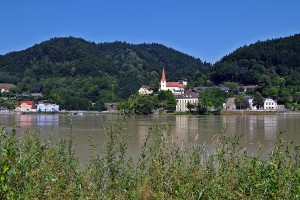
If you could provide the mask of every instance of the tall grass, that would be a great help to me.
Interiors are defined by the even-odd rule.
[[[276,143],[268,158],[262,159],[258,155],[254,156],[248,154],[246,149],[239,145],[240,136],[226,136],[226,131],[221,131],[211,146],[195,144],[191,145],[178,145],[174,140],[172,131],[168,125],[163,127],[155,125],[150,126],[148,134],[141,149],[139,159],[132,159],[127,153],[127,142],[122,133],[123,119],[118,119],[104,127],[107,138],[105,147],[100,154],[93,153],[85,168],[80,167],[74,149],[72,126],[70,126],[70,136],[66,139],[55,139],[51,137],[47,140],[42,140],[39,131],[26,132],[26,136],[21,139],[17,137],[16,130],[7,131],[2,127],[0,135],[0,199],[300,199],[300,146],[293,144],[282,139],[279,132]]]

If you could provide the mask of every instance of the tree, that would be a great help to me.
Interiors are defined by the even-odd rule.
[[[276,99],[278,98],[279,90],[277,87],[273,86],[269,86],[265,88],[262,92],[262,96],[267,97],[271,97],[272,99]]]
[[[234,82],[224,82],[223,84],[227,87],[229,88],[231,95],[233,94],[236,89],[237,91],[238,85],[238,83]]]
[[[191,114],[192,112],[193,111],[196,109],[197,105],[197,104],[192,103],[188,102],[187,104],[187,108]]]
[[[145,115],[152,114],[154,109],[155,109],[159,107],[159,103],[158,99],[156,95],[143,95],[133,94],[126,100],[119,103],[118,102],[117,109],[119,110],[125,114],[132,114]]]
[[[262,93],[267,87],[272,86],[271,77],[268,75],[265,74],[261,76],[259,82],[258,88],[257,88],[260,93]]]
[[[264,103],[264,100],[262,96],[259,92],[256,92],[254,96],[253,102],[253,106],[256,106],[257,109],[261,109],[259,108],[263,107]]]
[[[227,96],[226,92],[223,91],[218,88],[208,88],[210,89],[203,90],[199,93],[199,97],[198,99],[200,103],[200,107],[202,108],[204,107],[207,109],[213,110],[214,109],[218,111],[220,111],[224,102],[226,101]]]
[[[243,95],[239,95],[237,96],[236,97],[234,101],[236,106],[236,108],[242,109],[245,109],[246,108],[245,97]]]
[[[285,88],[284,88],[280,90],[278,98],[278,103],[283,104],[288,103],[291,99],[291,94],[289,90]]]
[[[165,91],[161,90],[158,94],[158,99],[162,107],[164,107],[164,109],[169,110],[175,110],[176,108],[176,99],[172,92],[169,90]]]
[[[205,114],[207,110],[207,107],[204,102],[200,97],[197,104],[198,105],[196,105],[198,113],[201,115]]]
[[[150,79],[151,77],[149,86],[150,90],[151,90],[155,93],[157,93],[159,89],[160,84],[159,82],[158,73],[156,71],[152,71],[151,73],[150,71]]]
[[[297,103],[296,104],[300,103],[300,92],[296,92],[298,93],[293,94],[293,102]]]

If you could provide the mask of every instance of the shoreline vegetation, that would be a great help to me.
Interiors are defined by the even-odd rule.
[[[191,138],[192,145],[185,145],[177,144],[170,126],[151,125],[140,152],[138,159],[134,159],[127,154],[127,138],[123,136],[122,131],[123,124],[127,118],[122,115],[116,115],[113,121],[105,123],[104,128],[107,138],[106,143],[100,154],[93,153],[85,167],[81,167],[74,151],[73,118],[69,114],[69,137],[61,139],[57,139],[52,136],[45,140],[41,139],[39,130],[31,132],[26,131],[19,138],[15,128],[7,132],[3,126],[0,132],[0,199],[298,199],[300,195],[300,145],[281,139],[281,132],[277,132],[277,141],[267,158],[263,158],[258,155],[250,155],[245,148],[239,145],[240,135],[230,136],[226,134],[226,125],[214,138],[212,145],[198,144],[194,141],[198,138]],[[97,148],[93,143],[91,137],[91,146],[93,150]],[[258,145],[259,149],[264,148]]]

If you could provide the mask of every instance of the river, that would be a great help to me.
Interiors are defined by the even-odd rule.
[[[163,115],[133,116],[125,119],[121,134],[127,137],[128,141],[128,154],[134,157],[140,154],[141,147],[151,125],[157,125],[161,127],[170,126],[173,134],[172,138],[179,144],[184,145],[188,142],[210,144],[215,137],[226,124],[226,135],[232,135],[237,134],[242,135],[240,144],[255,152],[259,143],[267,151],[272,148],[276,140],[276,131],[284,131],[283,138],[300,144],[300,114],[282,114],[273,115],[220,115],[216,116],[212,115],[206,116],[182,115]],[[104,126],[106,126],[113,121],[115,121],[116,115],[108,114],[85,114],[83,115],[72,116],[73,132],[75,138],[74,143],[76,146],[76,153],[81,163],[86,163],[91,155],[92,150],[91,143],[97,147],[97,151],[100,152],[105,143],[106,138],[104,130]],[[70,117],[63,114],[30,114],[0,113],[0,124],[8,130],[15,126],[19,135],[22,136],[27,129],[31,130],[40,129],[42,138],[49,138],[51,132],[55,138],[67,137],[70,129]]]

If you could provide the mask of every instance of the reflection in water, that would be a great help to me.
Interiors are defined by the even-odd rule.
[[[37,115],[33,114],[28,114],[26,115],[16,115],[15,121],[17,126],[21,127],[22,128],[33,128],[47,126],[56,126],[56,128],[59,124],[59,115],[57,114],[53,115],[47,114],[49,115],[41,114]]]
[[[36,125],[32,123],[34,123],[33,120],[33,116],[36,117],[35,115],[18,115],[20,116],[17,125],[18,123],[20,127],[32,127]]]
[[[57,127],[59,124],[59,115],[37,115],[37,126],[53,126]]]
[[[223,124],[228,124],[225,135],[232,135],[237,134],[242,136],[240,143],[251,150],[256,150],[258,142],[264,146],[266,150],[270,149],[274,144],[277,130],[282,130],[286,132],[283,136],[285,139],[300,142],[300,122],[299,124],[300,115],[283,115],[230,115],[216,116],[212,115],[208,116],[180,115],[161,115],[139,116],[133,116],[126,119],[123,129],[121,132],[122,136],[128,136],[128,153],[131,155],[138,155],[149,130],[150,125],[154,124],[163,127],[171,125],[174,137],[169,137],[170,140],[175,140],[182,145],[182,141],[202,144],[203,143],[211,143],[213,137],[221,131]],[[103,128],[103,123],[109,122],[116,117],[112,115],[84,115],[73,118],[74,123],[73,130],[75,138],[76,152],[82,162],[86,162],[91,154],[92,150],[90,139],[92,135],[93,144],[97,146],[99,150],[105,145],[106,137]],[[1,125],[11,129],[15,124],[19,133],[27,129],[41,129],[42,137],[47,138],[50,132],[54,132],[54,137],[67,137],[69,128],[69,124],[65,115],[53,114],[55,115],[35,114],[26,115],[8,114],[0,114]]]
[[[12,125],[14,125],[22,132],[28,129],[32,130],[39,129],[41,130],[41,134],[43,137],[47,137],[51,131],[54,135],[58,136],[59,128],[59,115],[57,114],[30,114],[24,115],[14,115],[15,117],[15,124]]]

